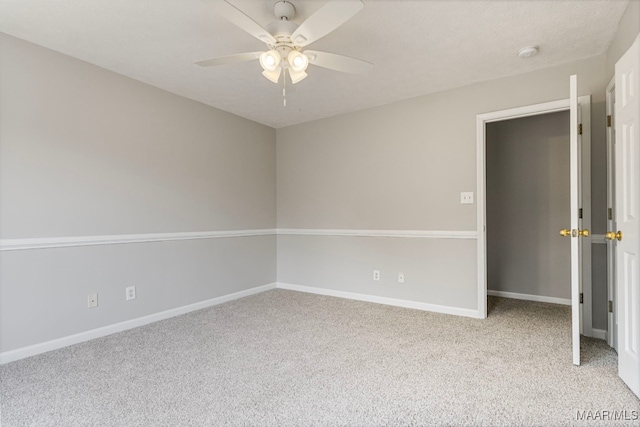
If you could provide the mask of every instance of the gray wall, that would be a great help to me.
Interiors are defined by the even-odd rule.
[[[569,112],[561,112],[491,123],[486,126],[487,218],[488,289],[534,295],[569,299],[571,294],[570,281],[570,241],[558,235],[558,229],[567,228],[570,216],[569,155]]]
[[[2,69],[1,125],[0,132],[2,155],[0,162],[2,189],[0,196],[1,239],[14,238],[242,229],[247,228],[272,228],[275,223],[275,131],[271,128],[160,90],[86,63],[2,34]]]
[[[619,59],[630,47],[640,32],[640,0],[630,0],[626,10],[619,23],[617,32],[606,53],[606,74],[609,79],[613,77],[615,64]]]
[[[592,244],[592,325],[594,329],[604,330],[608,330],[607,317],[608,313],[607,274],[607,254],[606,250],[607,246],[604,244]]]
[[[607,230],[607,162],[606,139],[606,126],[600,124],[606,124],[606,102],[597,102],[592,104],[591,109],[591,118],[598,124],[591,127],[591,157],[592,161],[591,170],[591,204],[592,210],[591,215],[591,231],[596,234],[604,234]]]
[[[476,294],[469,291],[468,283],[475,281],[477,268],[475,258],[476,240],[461,240],[377,237],[317,236],[280,235],[278,239],[278,281],[289,284],[309,286],[412,301],[424,302],[444,306],[471,309],[475,309]],[[380,281],[372,281],[372,271],[381,268]],[[450,268],[454,259],[471,260]],[[398,283],[398,275],[401,271],[405,276],[405,283]]]
[[[460,205],[460,191],[476,191],[476,115],[482,113],[567,98],[569,74],[579,74],[579,95],[592,94],[594,102],[603,102],[606,83],[604,72],[605,56],[601,56],[513,77],[481,83],[362,111],[277,130],[277,191],[278,227],[312,229],[436,230],[463,231],[476,230],[476,205]],[[411,238],[341,238],[338,258],[334,238],[326,236],[278,236],[278,280],[282,282],[406,299],[475,310],[477,306],[476,240],[436,240],[422,243],[420,248]],[[416,262],[404,285],[397,284],[397,273],[401,267],[398,255],[416,249],[418,258],[425,257],[424,262]],[[383,273],[380,283],[372,282],[371,275],[374,267]],[[604,117],[594,118],[592,126],[604,126]],[[438,252],[437,265],[425,261]],[[443,270],[449,272],[451,280],[442,275]]]
[[[0,232],[3,239],[185,232],[275,228],[275,133],[273,129],[172,94],[6,35],[0,35]],[[0,348],[2,352],[270,283],[276,280],[276,237],[262,236],[208,240],[144,243],[2,252],[0,258]],[[87,293],[99,293],[99,307],[86,308]],[[137,286],[137,300],[125,302],[125,286]]]
[[[591,157],[592,161],[591,174],[591,204],[592,208],[591,227],[592,233],[602,235],[606,233],[607,225],[607,164],[606,141],[606,126],[592,126],[591,143]],[[607,330],[607,268],[606,245],[597,243],[592,243],[592,328],[603,330]],[[598,122],[606,122],[606,102],[592,103],[591,116]]]

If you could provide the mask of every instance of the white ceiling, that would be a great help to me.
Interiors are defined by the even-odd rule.
[[[472,83],[525,72],[600,54],[608,48],[629,0],[462,0],[365,0],[365,8],[339,29],[308,47],[359,58],[375,63],[374,72],[362,77],[310,66],[309,77],[295,86],[296,91],[287,96],[287,107],[283,107],[281,87],[266,80],[257,61],[209,68],[198,67],[192,62],[213,57],[264,49],[264,44],[213,13],[210,0],[0,0],[0,31],[55,50],[166,90],[276,128],[384,104]],[[275,20],[272,10],[275,0],[228,0],[263,26]],[[290,0],[298,9],[294,22],[299,23],[324,4],[327,0]],[[540,54],[525,61],[515,54],[520,46],[540,45]]]

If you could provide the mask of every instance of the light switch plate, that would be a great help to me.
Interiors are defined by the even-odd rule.
[[[474,193],[472,192],[461,192],[461,204],[473,204],[474,202]]]

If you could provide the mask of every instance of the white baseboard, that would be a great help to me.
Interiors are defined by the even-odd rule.
[[[593,328],[592,331],[592,337],[598,339],[605,340],[606,342],[607,336],[607,331]]]
[[[348,292],[329,289],[283,283],[278,282],[277,288],[342,298],[408,308],[439,313],[455,315],[474,318],[481,318],[480,314],[477,310],[460,308],[413,301],[372,295]]]
[[[131,329],[155,322],[241,298],[270,290],[276,288],[276,283],[265,285],[222,296],[176,308],[102,327],[41,343],[0,353],[0,365],[61,348]]]
[[[560,298],[543,296],[526,294],[509,292],[492,290],[487,290],[487,294],[491,296],[495,296],[515,299],[532,301],[541,302],[551,303],[565,305],[571,305],[571,300],[569,299]]]

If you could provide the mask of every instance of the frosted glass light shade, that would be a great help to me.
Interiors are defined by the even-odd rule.
[[[301,81],[309,75],[304,71],[297,72],[290,67],[289,70],[289,74],[291,78],[292,84],[295,84]]]
[[[280,53],[275,50],[271,50],[261,54],[259,60],[262,67],[265,71],[272,71],[277,70],[279,66],[281,61],[281,57]]]
[[[274,70],[264,70],[262,74],[268,79],[274,83],[278,83],[282,70],[283,69],[279,67]]]
[[[297,51],[293,51],[288,54],[287,59],[289,63],[291,69],[296,72],[304,72],[308,66],[309,61],[307,56]]]

